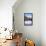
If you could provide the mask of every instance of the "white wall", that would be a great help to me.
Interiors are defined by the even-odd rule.
[[[12,28],[12,7],[14,4],[16,0],[0,0],[0,27],[6,27],[10,29]]]
[[[23,33],[25,38],[28,37],[26,38],[31,39],[35,41],[36,46],[42,46],[40,45],[41,43],[40,34],[41,36],[40,31],[41,31],[40,28],[40,23],[39,25],[40,21],[39,20],[41,8],[40,9],[41,5],[40,0],[23,0],[23,2],[22,3],[18,5],[18,6],[17,8],[15,4],[13,8],[14,8],[13,11],[14,9],[14,13],[15,19],[14,17],[15,21],[15,28],[19,31],[17,32],[22,32]],[[33,26],[24,26],[24,13],[31,13],[32,11],[33,15]]]
[[[41,26],[41,34],[42,46],[46,46],[46,0],[42,0],[41,3],[41,18],[40,16],[41,22],[40,20]]]

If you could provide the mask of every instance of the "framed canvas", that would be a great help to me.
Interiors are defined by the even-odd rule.
[[[24,26],[32,26],[33,24],[33,13],[24,13]]]

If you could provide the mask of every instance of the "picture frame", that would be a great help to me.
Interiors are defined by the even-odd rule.
[[[32,26],[33,24],[33,13],[24,13],[24,26]]]

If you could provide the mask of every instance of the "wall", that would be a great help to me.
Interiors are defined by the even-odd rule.
[[[23,33],[24,38],[27,38],[35,41],[36,46],[41,46],[41,39],[40,36],[41,34],[40,34],[40,24],[39,23],[40,23],[39,18],[40,17],[40,11],[41,11],[41,4],[40,4],[40,0],[23,0],[23,2],[18,5],[17,5],[17,8],[16,5],[13,6],[14,18],[15,19],[15,27],[18,30],[18,32],[22,32]],[[24,26],[24,13],[33,13],[33,26]],[[16,3],[17,4],[17,3]]]
[[[41,21],[40,20],[41,26],[41,36],[42,46],[46,46],[46,0],[42,0],[41,3],[41,14],[40,19]]]
[[[12,29],[12,8],[13,4],[17,1],[15,0],[0,0],[0,27],[6,27],[10,29]]]

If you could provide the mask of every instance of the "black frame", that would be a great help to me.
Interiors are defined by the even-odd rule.
[[[32,26],[33,25],[33,13],[24,13],[24,26]],[[29,21],[32,23],[28,24],[25,23],[26,20],[27,22]],[[27,16],[30,16],[30,17]],[[31,17],[31,18],[30,18]]]

